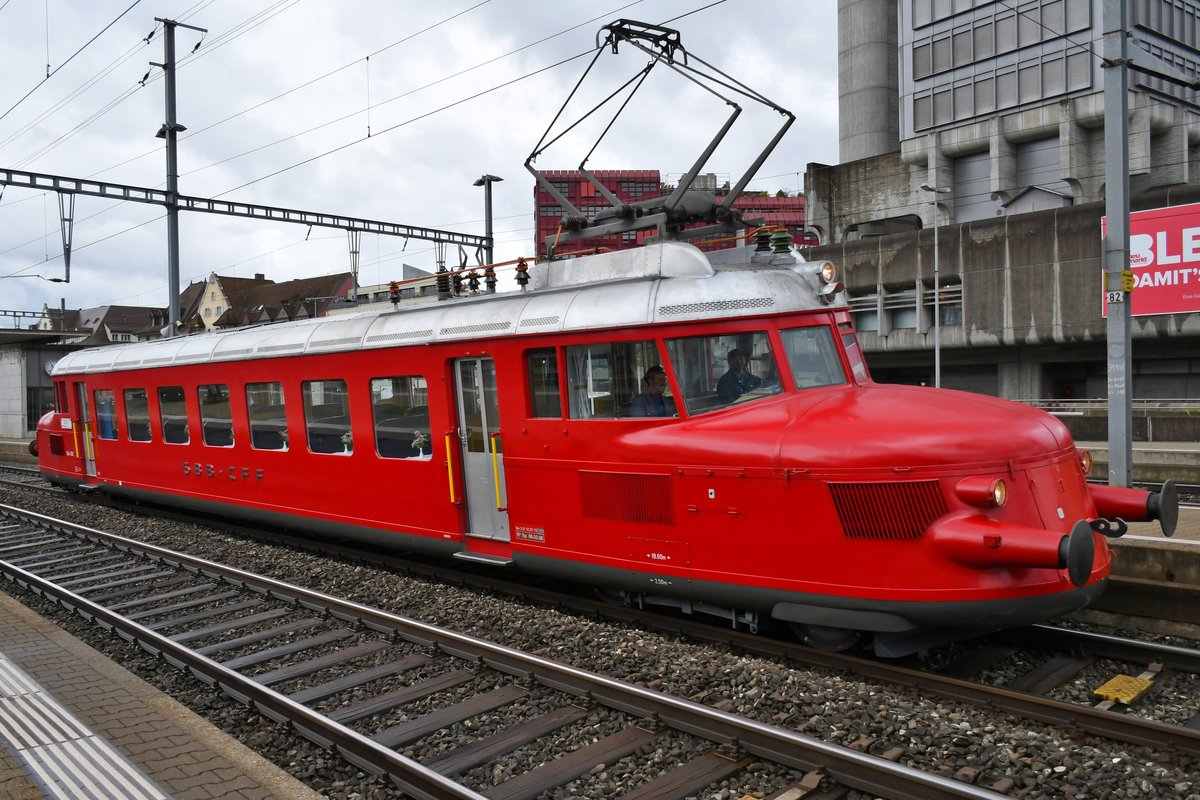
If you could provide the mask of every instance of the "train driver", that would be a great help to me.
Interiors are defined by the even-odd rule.
[[[663,417],[668,416],[667,404],[664,395],[667,384],[667,378],[663,366],[655,365],[647,369],[643,378],[644,388],[643,392],[634,397],[630,407],[630,415],[636,417]]]
[[[727,358],[729,369],[718,381],[717,390],[719,397],[726,403],[731,403],[743,394],[762,385],[761,379],[749,372],[747,368],[748,360],[745,354],[740,350],[735,348],[729,351]]]

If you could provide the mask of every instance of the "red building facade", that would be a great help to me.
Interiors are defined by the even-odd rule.
[[[764,193],[743,193],[733,204],[748,219],[762,218],[765,226],[786,228],[797,242],[807,243],[804,228],[804,196],[775,196]],[[659,170],[597,170],[592,173],[602,185],[623,202],[632,203],[666,194],[674,188],[663,186]],[[577,170],[547,170],[540,173],[568,200],[588,218],[609,207],[607,199]],[[537,254],[546,255],[546,238],[555,236],[565,212],[551,194],[535,183],[534,192]],[[614,250],[635,247],[656,234],[654,230],[639,230],[607,235],[575,242],[565,249],[570,251],[600,247]],[[709,250],[733,246],[733,242],[715,243],[696,242],[702,249]],[[718,203],[725,196],[717,192]]]

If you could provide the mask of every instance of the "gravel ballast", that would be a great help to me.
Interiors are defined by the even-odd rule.
[[[1182,756],[1059,731],[1047,725],[818,669],[799,668],[706,645],[355,563],[347,563],[240,538],[200,526],[143,516],[15,488],[0,487],[0,501],[259,573],[677,695],[844,746],[866,737],[876,740],[875,752],[903,746],[902,764],[952,775],[965,765],[979,771],[981,785],[1007,777],[1014,781],[1010,796],[1026,798],[1177,798],[1200,800],[1200,763]],[[358,769],[126,643],[27,595],[24,601],[328,797],[350,800],[401,797],[388,783],[365,776]],[[696,748],[687,736],[673,735],[622,763],[592,771],[558,797],[613,797],[631,788],[619,775],[622,767],[639,763],[651,777],[673,748],[686,756]],[[1139,715],[1180,724],[1196,712],[1197,682],[1189,675],[1152,696]],[[801,777],[759,766],[703,798],[764,797]],[[520,750],[502,763],[489,766],[497,780],[532,768]],[[1090,674],[1065,691],[1074,701],[1090,692]],[[605,735],[616,722],[599,713],[594,738]],[[474,771],[469,777],[486,782],[490,776]],[[401,751],[421,758],[420,746]]]

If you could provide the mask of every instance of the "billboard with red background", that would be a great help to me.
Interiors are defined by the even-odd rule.
[[[1130,268],[1134,277],[1134,289],[1129,296],[1131,316],[1142,316],[1175,313],[1200,312],[1200,203],[1133,212],[1130,216]],[[1106,220],[1102,218],[1102,236],[1106,230]],[[1107,317],[1107,303],[1104,307]]]

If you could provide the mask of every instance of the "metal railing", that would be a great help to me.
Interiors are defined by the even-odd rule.
[[[1064,399],[1048,398],[1046,399],[1016,399],[1016,401],[1053,413],[1068,415],[1107,414],[1108,402],[1107,398]],[[1200,416],[1200,401],[1193,399],[1165,399],[1134,399],[1131,404],[1134,416],[1147,416],[1151,414],[1175,414],[1187,416]]]

